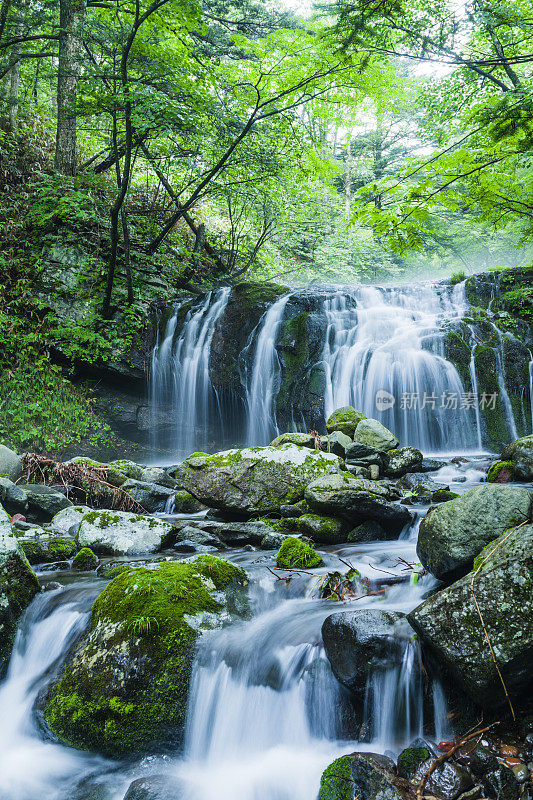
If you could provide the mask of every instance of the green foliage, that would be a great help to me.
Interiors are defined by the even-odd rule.
[[[455,272],[451,275],[450,280],[451,285],[455,285],[461,283],[465,280],[466,276],[464,269],[459,271]]]

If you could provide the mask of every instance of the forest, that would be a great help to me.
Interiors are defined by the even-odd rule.
[[[0,800],[533,800],[533,0],[0,0]]]

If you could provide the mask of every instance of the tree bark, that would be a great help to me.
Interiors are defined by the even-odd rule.
[[[59,172],[66,175],[74,175],[76,171],[76,111],[77,91],[81,66],[81,38],[86,9],[86,0],[60,0],[59,66],[58,71],[57,96],[57,129],[56,136],[55,169]]]

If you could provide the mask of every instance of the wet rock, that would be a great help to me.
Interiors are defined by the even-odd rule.
[[[530,490],[523,487],[494,484],[485,484],[472,489],[460,497],[430,510],[421,523],[417,548],[418,555],[424,567],[441,580],[448,582],[464,575],[471,569],[474,560],[488,542],[492,541],[509,528],[528,518],[533,494]]]
[[[158,467],[149,467],[141,470],[140,475],[137,479],[146,482],[169,488],[176,488],[176,482],[167,472],[164,468]]]
[[[17,481],[22,475],[22,461],[19,455],[5,445],[0,445],[0,475],[6,477],[12,481]]]
[[[26,607],[40,590],[39,583],[26,557],[21,549],[13,533],[9,518],[4,510],[0,505],[0,676],[5,671],[16,633],[18,621]]]
[[[279,510],[282,518],[296,518],[301,516],[306,512],[300,506],[296,505],[282,505]]]
[[[31,564],[41,564],[48,563],[60,560],[70,559],[76,551],[76,545],[73,539],[65,537],[52,535],[42,529],[37,529],[36,531],[32,531],[23,538],[19,540],[20,546]]]
[[[533,435],[529,435],[516,440],[506,447],[504,449],[502,453],[502,461],[511,462],[514,469],[514,475],[518,480],[529,481],[533,481]]]
[[[388,538],[385,530],[377,521],[367,521],[362,523],[351,530],[346,537],[346,541],[353,543],[371,541],[382,541]]]
[[[206,505],[231,513],[251,516],[275,512],[283,505],[289,505],[302,499],[306,485],[320,476],[339,472],[340,460],[335,455],[287,444],[279,447],[261,447],[224,451],[211,456],[206,454],[193,454],[176,470],[176,478],[179,484]]]
[[[108,584],[93,605],[90,628],[66,663],[57,683],[52,687],[44,712],[45,722],[60,740],[80,748],[99,751],[113,757],[154,751],[157,747],[170,746],[174,749],[182,742],[194,653],[201,633],[231,621],[230,602],[232,595],[245,592],[246,576],[240,568],[212,556],[202,555],[192,561],[165,562],[123,571]]]
[[[419,468],[423,460],[422,452],[410,446],[388,451],[388,455],[390,460],[386,469],[386,475],[393,477],[400,477],[409,472],[416,472]]]
[[[406,640],[412,636],[412,631],[405,621],[405,616],[399,613],[372,609],[367,610],[340,612],[328,616],[322,626],[322,636],[326,653],[335,677],[345,686],[354,692],[363,693],[368,675],[376,669],[387,665],[403,655]]]
[[[387,538],[395,538],[406,524],[412,521],[411,513],[404,507],[388,501],[393,495],[390,487],[384,483],[362,479],[357,479],[343,473],[322,477],[310,483],[305,490],[305,499],[312,508],[329,516],[340,517],[354,524],[370,520],[378,521],[387,533]]]
[[[400,787],[400,780],[396,777],[394,762],[386,756],[363,752],[341,757],[335,761],[324,771],[321,780],[318,800],[351,800],[355,797],[359,800],[403,800],[408,794]]]
[[[399,776],[408,779],[412,779],[415,775],[421,764],[425,762],[430,758],[432,754],[426,746],[411,746],[402,751],[398,757],[397,764],[397,771]]]
[[[492,752],[481,744],[477,744],[474,749],[470,743],[461,748],[458,752],[456,759],[469,769],[473,775],[479,778],[488,772],[497,769],[500,764]]]
[[[321,544],[336,544],[346,542],[350,524],[339,518],[323,516],[315,514],[305,514],[298,518],[298,531],[310,538],[313,542]]]
[[[171,513],[176,514],[194,514],[207,508],[188,492],[183,490],[175,491],[174,492],[171,497]]]
[[[83,517],[77,532],[77,541],[80,547],[90,547],[95,553],[105,555],[131,555],[155,552],[160,549],[163,537],[168,536],[172,529],[172,525],[162,520],[147,516],[112,510],[91,511]]]
[[[261,541],[260,545],[261,549],[269,550],[272,549],[279,549],[283,543],[286,538],[288,538],[288,534],[285,534],[274,531],[265,535]]]
[[[185,796],[182,781],[164,776],[155,775],[144,778],[139,778],[131,783],[123,799],[124,800],[182,800]]]
[[[517,800],[520,796],[520,785],[514,773],[510,769],[503,765],[499,765],[497,768],[487,773],[482,781],[485,790],[490,797],[498,798],[498,800]]]
[[[19,513],[24,515],[28,508],[28,496],[21,488],[9,479],[4,477],[0,477],[0,503],[9,514],[12,515]]]
[[[399,444],[398,440],[391,431],[390,431],[377,420],[373,419],[364,419],[358,424],[353,437],[355,442],[368,445],[379,450],[387,451],[396,449]]]
[[[91,512],[91,510],[88,506],[80,505],[76,505],[64,509],[56,514],[49,525],[56,531],[63,533],[70,533],[74,525],[73,535],[77,534],[77,528],[84,515]]]
[[[122,490],[126,492],[148,513],[164,512],[168,498],[173,494],[173,490],[167,487],[143,481],[128,479],[122,485]]]
[[[326,427],[329,434],[337,431],[342,433],[351,438],[353,438],[356,427],[362,420],[366,419],[365,415],[361,412],[350,406],[346,406],[338,409],[330,416],[326,422]]]
[[[62,492],[49,486],[34,484],[24,484],[19,487],[27,495],[30,512],[39,520],[49,521],[59,512],[64,509],[72,506],[73,504]]]
[[[196,548],[208,546],[223,550],[223,545],[218,537],[212,533],[208,533],[192,526],[185,526],[174,536],[174,548],[183,552],[179,547],[180,544],[186,541],[193,544]]]
[[[503,534],[498,540],[489,544],[475,562],[476,574],[474,586],[475,596],[503,678],[510,696],[519,702],[531,692],[533,677],[530,670],[533,658],[533,525],[527,525]],[[467,575],[448,587],[434,594],[408,615],[408,619],[426,646],[432,650],[447,675],[457,682],[472,699],[483,708],[497,708],[506,704],[506,700],[501,681],[495,666],[471,591],[472,575]]]
[[[58,590],[63,588],[63,584],[60,583],[56,581],[49,581],[42,586],[42,591],[53,591]]]
[[[491,483],[510,483],[514,478],[515,470],[513,462],[509,461],[496,461],[491,464],[487,474],[487,481]]]
[[[446,461],[424,457],[419,467],[417,468],[419,472],[431,472],[436,471],[447,465]]]
[[[445,800],[453,800],[473,786],[473,780],[467,769],[461,765],[445,761],[435,769],[426,782],[426,790],[427,794],[434,795]],[[417,783],[421,780],[435,759],[429,759],[420,765],[415,774],[414,779]]]
[[[226,545],[233,546],[239,546],[247,544],[260,545],[264,537],[269,534],[275,532],[271,526],[262,521],[251,521],[249,522],[239,522],[217,523],[202,522],[197,526],[202,529],[210,531],[218,536],[221,542]]]

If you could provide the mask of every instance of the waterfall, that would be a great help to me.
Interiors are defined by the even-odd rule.
[[[276,344],[284,313],[290,295],[285,295],[277,300],[266,312],[253,332],[243,354],[245,363],[247,354],[253,354],[253,364],[249,381],[246,379],[246,403],[247,411],[246,444],[251,445],[262,445],[267,444],[280,433],[276,423],[275,400],[280,387],[281,369]]]
[[[529,387],[530,401],[531,419],[532,433],[533,431],[533,354],[530,350],[529,373]]]
[[[504,409],[509,433],[512,441],[519,438],[518,432],[515,420],[514,413],[506,385],[506,376],[503,343],[504,339],[504,335],[497,326],[491,323],[499,342],[499,347],[495,347],[494,351],[496,359],[496,376],[500,394],[500,398]]]
[[[449,286],[429,283],[405,287],[360,287],[353,290],[339,290],[323,303],[328,324],[323,356],[326,367],[325,411],[327,416],[340,406],[352,405],[367,415],[378,419],[395,433],[402,443],[408,443],[427,452],[439,452],[474,448],[476,443],[471,431],[472,409],[461,408],[461,400],[465,390],[456,368],[444,356],[443,321],[462,316],[465,307],[460,293],[451,291]]]
[[[170,416],[172,432],[167,442],[156,442],[165,448],[172,444],[174,453],[184,456],[195,450],[208,449],[214,430],[223,428],[224,422],[219,411],[218,400],[211,386],[209,371],[212,341],[216,324],[225,310],[230,294],[230,288],[226,287],[207,294],[204,299],[189,310],[177,335],[177,325],[181,304],[177,307],[168,322],[160,343],[153,350],[150,380],[152,404],[160,408],[167,408]]]
[[[469,325],[471,355],[469,365],[469,370],[472,387],[472,391],[475,397],[479,399],[477,373],[475,363],[475,350],[477,343],[474,332],[473,326]],[[482,437],[481,418],[479,402],[476,402],[475,407],[475,414],[477,437],[478,450],[482,452]]]

